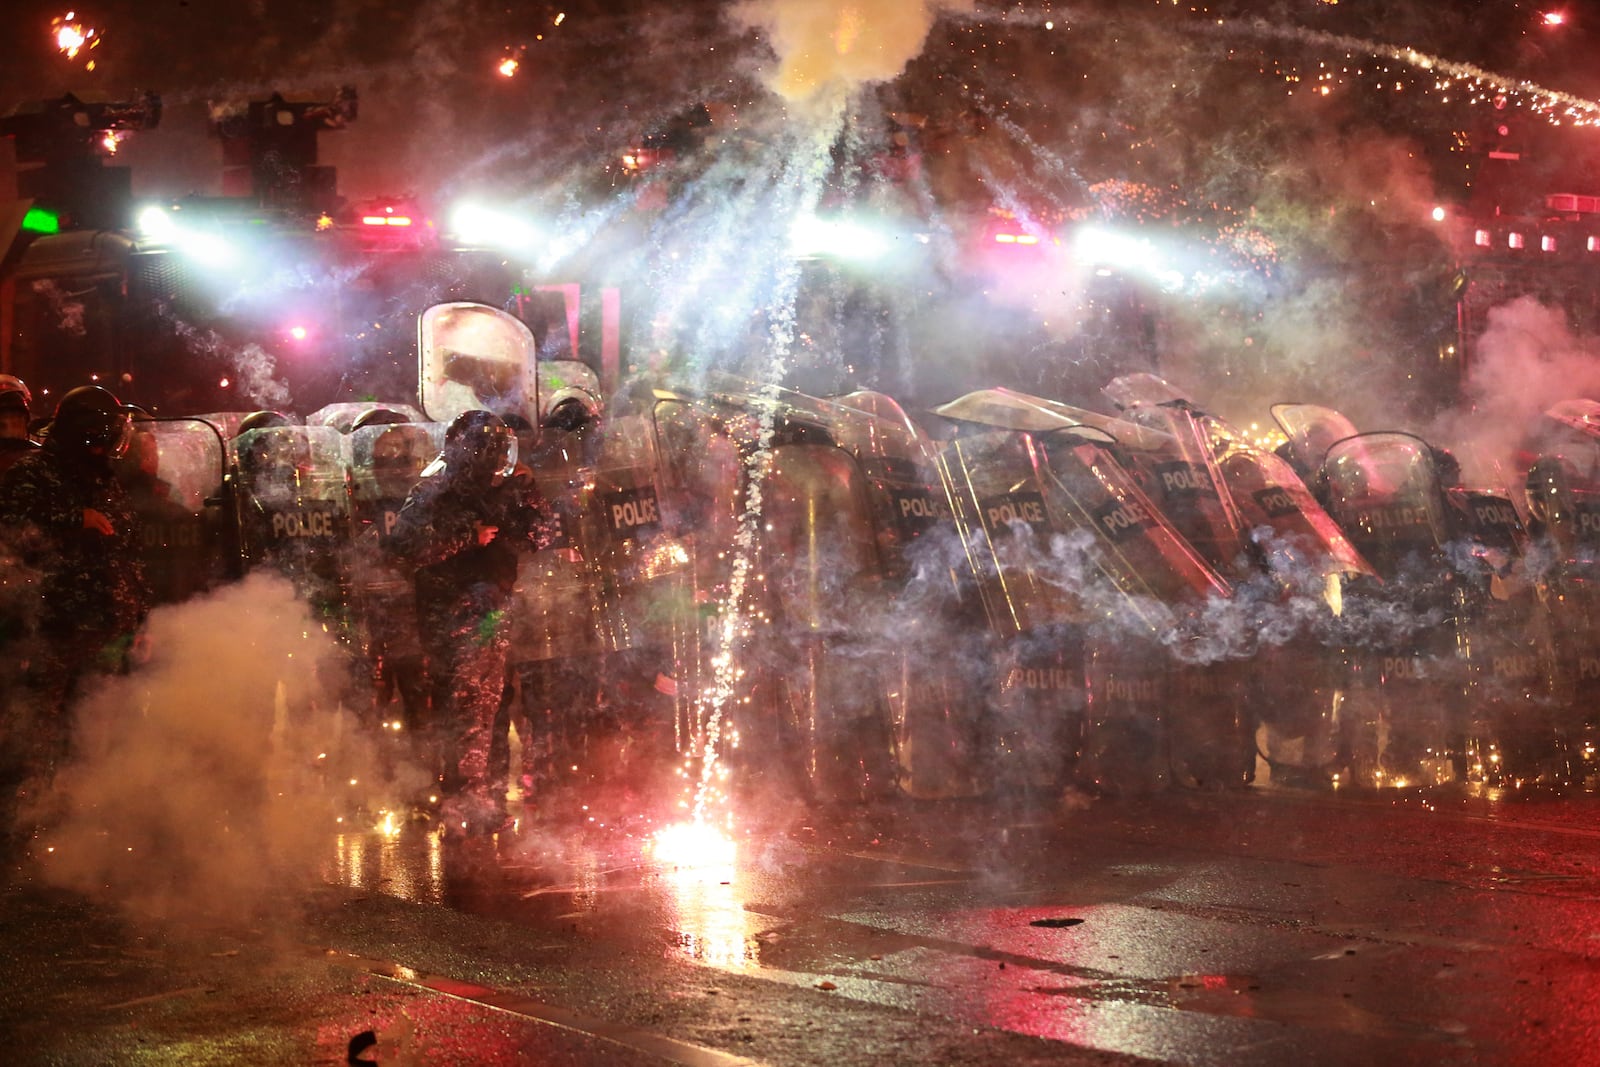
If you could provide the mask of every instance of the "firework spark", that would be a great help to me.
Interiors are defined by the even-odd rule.
[[[101,39],[95,29],[78,20],[76,11],[69,11],[64,15],[53,19],[51,25],[51,36],[61,54],[68,60],[74,60],[87,51],[98,47]],[[88,69],[93,69],[94,61],[90,59],[86,65]]]

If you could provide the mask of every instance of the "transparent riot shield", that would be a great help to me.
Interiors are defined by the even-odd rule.
[[[1088,630],[1086,665],[1088,724],[1082,778],[1100,790],[1159,788],[1172,773],[1183,785],[1244,785],[1253,775],[1253,754],[1248,741],[1248,715],[1236,695],[1245,663],[1202,657],[1183,647],[1185,623],[1210,600],[1229,598],[1232,587],[1172,525],[1105,445],[1075,440],[1076,435],[1058,434],[1046,439],[1056,511],[1076,515],[1079,528],[1094,531],[1096,621]]]
[[[1348,418],[1336,410],[1318,405],[1295,403],[1279,403],[1270,407],[1271,414],[1287,438],[1286,458],[1303,479],[1309,479],[1320,470],[1330,447],[1337,442],[1356,436],[1359,431]]]
[[[595,503],[594,449],[598,433],[593,425],[571,430],[545,429],[529,445],[524,457],[549,513],[549,528],[542,547],[528,556],[519,578],[517,631],[513,643],[513,658],[524,662],[597,655],[615,631],[611,599],[593,567],[602,540]]]
[[[983,704],[989,670],[986,629],[962,595],[967,586],[952,577],[963,555],[937,464],[937,443],[889,397],[869,390],[834,398],[828,424],[840,448],[854,457],[865,478],[868,506],[877,537],[876,565],[882,577],[875,613],[880,632],[898,635],[875,656],[881,668],[878,682],[893,725],[895,762],[900,789],[912,798],[929,799],[974,796],[989,788],[980,767],[978,710]],[[1077,693],[1079,688],[1051,675],[1058,691]]]
[[[154,604],[178,603],[238,573],[238,559],[233,517],[224,513],[223,490],[228,466],[223,441],[212,425],[197,419],[137,421],[129,452],[115,463],[115,472],[141,522],[144,567]]]
[[[995,741],[999,753],[1037,753],[1021,776],[1037,784],[1060,783],[1082,748],[1089,777],[1103,785],[1164,782],[1167,762],[1159,696],[1137,705],[1112,695],[1140,693],[1151,686],[1101,685],[1098,705],[1093,675],[1084,694],[1086,647],[1091,632],[1104,631],[1109,646],[1135,640],[1146,646],[1113,669],[1119,672],[1160,659],[1150,654],[1173,623],[1171,604],[1228,590],[1156,510],[1102,442],[1086,439],[1094,431],[1070,430],[1044,435],[993,431],[964,434],[946,445],[940,458],[976,595],[1001,646],[995,671],[1002,686]],[[1057,700],[1025,699],[1029,682],[1077,695],[1076,708]],[[1043,719],[1029,712],[1046,707],[1056,713]]]
[[[1513,788],[1532,786],[1563,788],[1581,781],[1584,719],[1571,698],[1558,655],[1560,639],[1527,571],[1529,539],[1527,531],[1509,495],[1457,486],[1446,489],[1447,511],[1455,531],[1446,551],[1463,588],[1464,615],[1461,652],[1468,673],[1469,695],[1464,776],[1470,782]]]
[[[243,552],[248,567],[270,566],[289,578],[320,618],[325,629],[347,642],[354,638],[345,563],[352,536],[351,494],[347,478],[343,436],[330,427],[288,426],[247,431],[232,442],[238,485],[236,499]]]
[[[1145,482],[1152,499],[1190,544],[1200,551],[1212,567],[1236,579],[1249,577],[1253,565],[1244,552],[1244,531],[1239,509],[1221,479],[1213,446],[1195,411],[1184,400],[1174,400],[1155,405],[1134,402],[1126,390],[1129,382],[1118,378],[1106,392],[1121,396],[1126,409],[1140,424],[1161,429],[1172,443],[1171,449],[1130,453],[1147,475]],[[1153,382],[1161,380],[1143,376]]]
[[[1299,784],[1328,785],[1341,770],[1339,740],[1334,718],[1342,696],[1344,658],[1339,643],[1328,638],[1343,607],[1344,587],[1354,579],[1373,580],[1374,571],[1284,458],[1253,447],[1222,421],[1203,415],[1196,420],[1208,442],[1220,484],[1233,501],[1245,539],[1240,548],[1266,586],[1261,593],[1279,608],[1269,616],[1279,624],[1265,628],[1239,693],[1251,704],[1257,748],[1276,780]]]
[[[1448,557],[1453,528],[1435,468],[1433,450],[1420,438],[1399,432],[1365,434],[1339,441],[1328,450],[1322,469],[1328,509],[1382,581],[1352,582],[1345,591],[1338,629],[1348,662],[1350,684],[1339,711],[1341,743],[1353,785],[1365,787],[1405,787],[1440,784],[1459,779],[1465,759],[1465,694],[1468,682],[1464,656],[1465,591]]]
[[[885,628],[889,623],[865,478],[852,456],[830,443],[779,443],[772,448],[763,479],[759,561],[767,609],[748,645],[782,716],[774,735],[773,757],[797,745],[805,781],[814,797],[836,800],[856,800],[883,795],[895,787],[889,722],[878,671],[883,655],[898,642]]]
[[[521,462],[531,470],[547,518],[539,547],[519,560],[511,619],[511,678],[502,705],[503,725],[496,730],[495,745],[505,745],[503,759],[535,796],[554,785],[594,800],[596,786],[647,787],[649,776],[673,765],[669,717],[625,702],[609,702],[603,682],[619,623],[616,575],[606,569],[609,531],[595,498],[600,426],[582,419],[572,428],[548,427],[522,435]]]
[[[1600,696],[1600,612],[1600,402],[1569,399],[1548,409],[1532,428],[1523,457],[1529,465],[1524,486],[1529,539],[1528,572],[1539,599],[1555,651],[1555,699],[1564,734],[1583,737],[1581,744],[1573,741],[1580,757],[1578,774],[1592,782],[1600,772],[1596,751],[1597,717],[1594,711]]]
[[[405,744],[428,724],[425,655],[417,625],[414,576],[409,568],[386,553],[383,540],[394,531],[399,513],[427,465],[441,452],[445,426],[433,422],[369,426],[350,432],[347,442],[352,523],[352,532],[343,572],[348,582],[358,637],[372,684],[374,718]]]
[[[486,305],[467,302],[455,302],[428,307],[419,318],[419,377],[422,407],[429,420],[448,423],[466,410],[487,410],[504,417],[513,416],[530,426],[540,425],[539,383],[536,362],[537,345],[529,327],[511,314]]]
[[[712,665],[742,493],[742,468],[737,446],[719,420],[701,406],[671,392],[645,389],[627,400],[603,425],[587,512],[595,532],[594,560],[609,608],[600,635],[609,652],[603,700],[607,706],[641,717],[646,729],[669,722],[675,751],[695,760],[719,739],[707,730],[721,730],[740,700],[731,674],[719,679]]]

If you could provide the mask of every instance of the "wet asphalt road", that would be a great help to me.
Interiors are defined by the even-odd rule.
[[[381,1063],[683,1064],[1063,1064],[1153,1061],[1191,1064],[1600,1063],[1600,798],[1318,794],[1261,788],[1230,794],[1179,793],[1119,801],[907,803],[828,814],[771,802],[739,829],[733,866],[685,870],[646,852],[651,823],[531,811],[517,831],[458,850],[420,824],[331,835],[324,882],[229,921],[129,920],[109,902],[42,888],[30,860],[15,866],[0,918],[0,1034],[9,1062],[49,1064],[346,1063],[354,1035],[377,1038],[360,1058]]]

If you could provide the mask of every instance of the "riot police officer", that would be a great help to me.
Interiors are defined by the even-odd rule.
[[[30,391],[22,380],[12,375],[0,374],[0,474],[9,469],[17,460],[40,447],[29,436],[32,399]]]
[[[444,813],[447,829],[472,834],[497,831],[506,821],[504,791],[496,789],[488,768],[491,735],[504,688],[509,641],[507,611],[514,591],[520,550],[536,548],[544,534],[544,507],[527,469],[514,467],[514,434],[500,417],[481,409],[457,415],[446,430],[443,449],[406,501],[384,546],[395,556],[414,567],[419,630],[428,654],[433,712],[445,736],[447,797]]]
[[[16,462],[0,479],[0,535],[19,558],[39,573],[36,624],[39,647],[31,658],[28,681],[33,696],[22,713],[28,721],[8,723],[6,763],[10,781],[47,773],[64,753],[71,732],[66,712],[84,677],[91,672],[119,672],[126,669],[134,640],[148,609],[149,598],[140,557],[140,533],[137,518],[113,472],[113,462],[127,451],[132,433],[130,411],[112,393],[95,385],[70,390],[59,402],[42,447]]]

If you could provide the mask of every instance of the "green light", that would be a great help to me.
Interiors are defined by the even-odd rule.
[[[26,211],[22,223],[22,230],[43,234],[54,234],[60,232],[60,223],[58,215],[45,209],[34,207]]]

